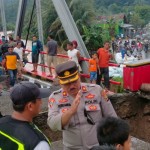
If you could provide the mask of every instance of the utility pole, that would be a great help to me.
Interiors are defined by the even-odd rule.
[[[1,12],[2,24],[3,31],[5,38],[6,39],[7,39],[7,35],[6,22],[5,13],[4,4],[3,0],[0,0],[0,8]]]
[[[84,43],[78,30],[73,18],[67,5],[65,0],[52,0],[55,8],[62,23],[64,29],[68,38],[70,41],[75,40],[77,41],[80,48],[81,48],[81,52],[82,56],[87,57],[85,58],[90,58],[89,54]],[[88,72],[88,63],[84,62],[83,66],[82,67],[83,72],[86,73]]]
[[[43,31],[42,19],[41,10],[41,0],[36,0],[36,10],[37,18],[38,26],[38,30],[39,40],[42,42],[43,48],[44,51],[44,46]],[[44,55],[42,54],[40,54],[41,62],[41,64],[44,64]],[[45,67],[41,67],[43,73],[44,71],[45,73]]]

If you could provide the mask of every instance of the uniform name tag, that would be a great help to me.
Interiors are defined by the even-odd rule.
[[[59,103],[64,103],[68,102],[68,100],[63,98],[64,99],[59,100]]]
[[[100,110],[100,108],[99,104],[87,104],[85,107],[86,111],[95,111]]]
[[[95,99],[93,100],[89,100],[85,101],[85,104],[93,104],[97,103],[97,100]]]

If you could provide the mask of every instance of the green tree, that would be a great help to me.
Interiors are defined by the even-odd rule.
[[[80,33],[81,35],[83,34],[83,30],[82,25],[88,26],[92,24],[95,20],[96,16],[94,14],[93,1],[91,0],[72,0],[70,1],[66,1],[73,17]],[[61,23],[60,19],[57,17],[53,23],[51,24],[50,28],[50,32],[54,34],[56,38],[57,39],[58,39],[62,46],[66,42],[67,38],[64,30]]]
[[[140,18],[139,14],[135,13],[133,13],[130,18],[131,21],[129,22],[134,25],[135,28],[140,28],[144,26],[145,22],[142,18],[141,20],[141,16]]]
[[[111,15],[111,13],[106,7],[102,6],[101,6],[97,9],[96,10],[96,15],[98,16],[102,15],[100,16]]]
[[[41,0],[42,10],[42,14],[43,28],[44,38],[45,42],[47,41],[47,37],[50,32],[50,27],[55,20],[58,16],[53,4],[51,0],[43,0],[42,2]]]
[[[145,4],[147,2],[144,0],[135,0],[134,3],[136,5],[137,5],[141,6]]]
[[[115,14],[120,13],[121,13],[121,9],[122,10],[120,6],[119,7],[116,3],[112,3],[114,4],[109,5],[108,10]]]
[[[83,39],[90,54],[91,51],[97,51],[98,49],[99,48],[103,46],[103,38],[102,40],[103,35],[102,37],[103,33],[102,28],[94,25],[90,27],[84,26],[83,24],[83,28],[84,34],[82,36]]]
[[[135,6],[134,10],[136,14],[137,13],[140,17],[141,18],[144,20],[145,20],[145,24],[147,24],[150,20],[150,6],[148,5],[144,5],[142,6]]]
[[[111,19],[107,21],[108,29],[109,34],[111,38],[115,37],[115,32],[116,22],[114,18],[111,18]]]

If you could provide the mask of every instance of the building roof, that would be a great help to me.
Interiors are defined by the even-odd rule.
[[[125,15],[123,14],[115,14],[117,15],[105,16],[98,16],[98,18],[96,18],[100,21],[101,21],[105,22],[107,20],[113,19],[116,20],[123,20]]]
[[[125,28],[130,28],[134,26],[130,24],[123,24],[121,25],[120,26],[120,27]]]

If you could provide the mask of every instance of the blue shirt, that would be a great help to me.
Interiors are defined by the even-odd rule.
[[[32,44],[32,53],[37,54],[38,52],[37,41],[33,41]]]
[[[40,53],[41,50],[42,52],[43,48],[42,44],[38,39],[37,41],[33,41],[32,44],[32,53],[36,54]]]

